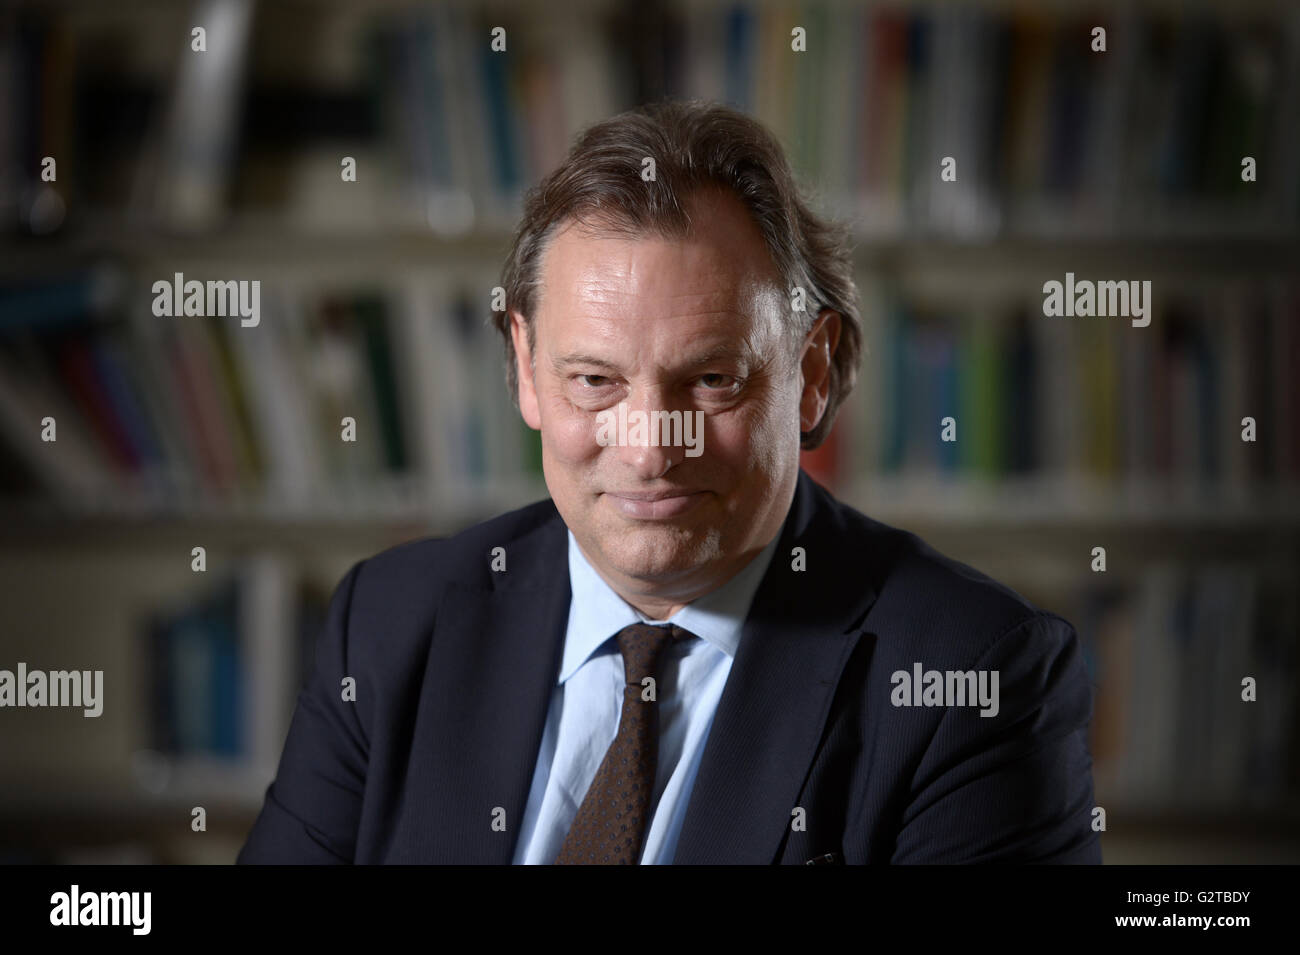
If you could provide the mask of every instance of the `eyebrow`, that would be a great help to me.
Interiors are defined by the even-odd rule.
[[[721,346],[691,358],[685,363],[686,367],[698,367],[718,361],[730,361],[743,362],[748,354],[748,349],[740,349],[730,346]],[[576,365],[601,368],[607,370],[617,370],[617,366],[604,359],[581,353],[571,353],[553,358],[552,365],[557,372]]]
[[[559,371],[564,368],[579,365],[595,367],[614,371],[615,367],[612,363],[597,357],[579,353],[572,353],[567,355],[554,357],[552,363],[555,370]]]

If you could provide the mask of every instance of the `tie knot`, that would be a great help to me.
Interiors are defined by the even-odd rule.
[[[657,671],[663,652],[670,642],[682,640],[693,635],[674,624],[656,625],[638,623],[627,626],[618,632],[616,639],[623,657],[625,670],[625,679],[628,684],[640,685],[644,678],[657,676]]]

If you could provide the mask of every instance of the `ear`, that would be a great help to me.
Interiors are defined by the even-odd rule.
[[[820,421],[828,405],[831,379],[831,360],[838,346],[841,329],[841,315],[832,309],[822,309],[817,320],[806,336],[800,359],[802,390],[800,401],[800,431],[807,432],[813,430]]]
[[[527,425],[534,430],[540,430],[541,426],[538,401],[533,371],[533,357],[529,348],[526,326],[523,318],[517,310],[510,310],[510,328],[514,350],[518,388],[518,401],[522,417]]]

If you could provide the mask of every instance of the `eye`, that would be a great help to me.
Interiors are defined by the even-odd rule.
[[[583,385],[594,388],[600,387],[608,383],[609,379],[605,376],[597,375],[581,375],[577,376]]]
[[[732,387],[737,380],[731,376],[719,374],[706,374],[699,378],[700,383],[710,390],[720,390]]]

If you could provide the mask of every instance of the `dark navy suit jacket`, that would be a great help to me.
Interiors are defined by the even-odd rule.
[[[1099,838],[1092,828],[1093,788],[1086,734],[1093,696],[1073,626],[968,566],[941,555],[910,533],[879,523],[842,504],[802,472],[779,545],[753,603],[706,745],[677,848],[675,863],[1101,862]],[[334,593],[312,672],[301,690],[276,777],[239,859],[240,863],[510,863],[561,658],[570,596],[564,523],[549,499],[480,524],[453,537],[406,543],[354,564]],[[999,671],[998,715],[981,717],[977,706],[895,706],[892,673],[925,669]],[[491,570],[491,551],[505,547],[506,572]],[[343,678],[355,678],[355,701],[343,700]],[[795,547],[803,548],[807,569],[796,570]]]

